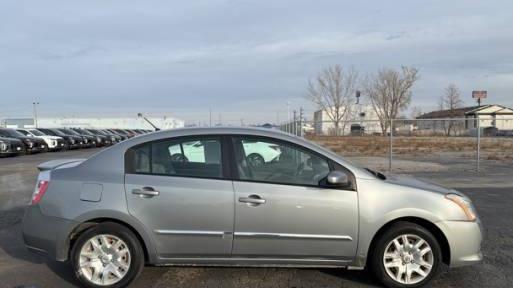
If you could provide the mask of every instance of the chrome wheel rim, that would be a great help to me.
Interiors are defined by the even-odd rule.
[[[432,269],[434,261],[434,255],[431,247],[427,241],[416,235],[410,234],[403,234],[390,241],[386,247],[383,259],[384,266],[387,273],[393,280],[402,284],[415,284],[424,280],[430,273]]]
[[[130,267],[131,259],[130,252],[126,243],[117,236],[106,234],[101,234],[93,237],[86,241],[80,250],[79,261],[79,272],[89,281],[94,284],[102,286],[111,285],[118,282],[125,277]]]

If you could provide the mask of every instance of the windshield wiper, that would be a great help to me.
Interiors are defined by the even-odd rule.
[[[386,176],[383,174],[379,172],[372,170],[368,168],[365,168],[365,169],[378,178],[382,180],[386,180]]]

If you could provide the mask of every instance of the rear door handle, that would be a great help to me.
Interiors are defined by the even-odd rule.
[[[132,190],[132,194],[139,195],[139,196],[144,198],[148,198],[152,197],[157,196],[161,193],[160,192],[155,190],[153,187],[144,187],[141,189],[134,189]]]
[[[256,206],[267,203],[266,202],[266,200],[262,198],[258,195],[250,195],[247,197],[241,197],[237,200],[242,203],[246,203],[251,206]]]

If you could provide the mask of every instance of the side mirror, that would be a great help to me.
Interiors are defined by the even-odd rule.
[[[350,184],[349,178],[347,174],[341,171],[332,171],[327,175],[326,180],[327,186],[343,188],[344,187],[348,187]]]

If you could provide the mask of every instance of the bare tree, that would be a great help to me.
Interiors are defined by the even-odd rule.
[[[368,95],[372,106],[378,116],[383,135],[385,135],[390,125],[390,119],[396,118],[400,112],[406,109],[411,101],[411,88],[418,79],[418,70],[414,68],[402,66],[400,72],[392,69],[383,69],[378,71],[377,75],[369,75],[363,85],[364,89],[364,93]]]
[[[449,118],[457,117],[456,113],[456,109],[463,107],[463,101],[462,101],[460,92],[458,88],[455,84],[449,84],[445,89],[445,93],[440,98],[439,107],[440,105],[440,110],[448,110],[449,113],[447,114]],[[462,125],[458,125],[457,121],[451,120],[442,120],[442,126],[446,135],[449,136],[456,131],[456,128]]]
[[[460,92],[458,88],[455,84],[449,84],[445,89],[445,95],[442,96],[442,101],[446,109],[453,111],[456,109],[461,108],[463,105],[463,101],[461,100],[461,96]]]
[[[342,121],[342,132],[345,127],[345,120],[349,114],[352,104],[350,102],[355,92],[358,76],[357,72],[352,68],[345,70],[339,64],[322,70],[315,79],[309,81],[307,92],[307,98],[316,104],[330,119],[333,123],[335,128],[335,135],[338,135],[340,131],[340,125]]]
[[[411,113],[410,111],[411,118],[415,119],[416,118],[423,114],[422,109],[420,106],[415,106],[411,108]]]

